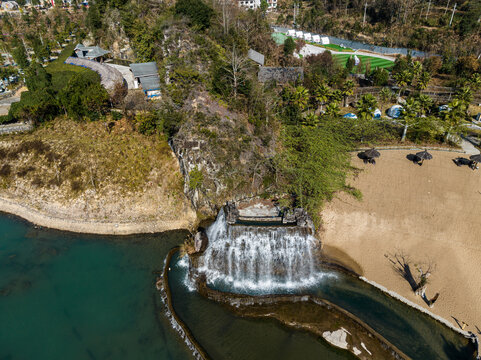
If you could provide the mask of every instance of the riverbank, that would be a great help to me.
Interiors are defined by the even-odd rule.
[[[398,150],[384,150],[375,166],[365,164],[353,154],[352,165],[363,170],[350,183],[363,192],[363,200],[359,201],[342,193],[323,210],[324,231],[322,235],[323,243],[330,247],[342,250],[360,266],[365,277],[399,294],[424,308],[428,308],[420,296],[415,296],[408,282],[396,271],[392,262],[395,255],[404,255],[409,262],[413,275],[417,277],[419,265],[430,263],[434,266],[426,292],[427,297],[431,298],[439,292],[439,298],[430,311],[448,320],[455,326],[461,327],[464,322],[468,324],[464,329],[476,333],[481,325],[481,281],[476,276],[481,270],[479,258],[481,254],[481,223],[478,218],[481,208],[481,197],[480,172],[464,167],[456,167],[452,159],[463,154],[450,152],[432,151],[434,158],[421,166],[416,165],[405,158],[414,151]]]
[[[54,216],[14,201],[0,197],[0,211],[18,216],[36,225],[53,229],[72,232],[89,234],[108,235],[129,235],[147,233],[158,233],[173,230],[191,229],[194,225],[195,221],[195,215],[188,214],[184,217],[180,217],[176,220],[164,220],[161,218],[150,221],[131,222],[125,221],[109,222],[108,220],[104,221],[88,221],[80,219]]]
[[[178,162],[165,140],[155,136],[147,137],[136,132],[129,123],[123,120],[115,122],[109,130],[100,122],[81,123],[61,119],[26,134],[8,135],[0,137],[0,211],[12,213],[41,226],[74,232],[119,235],[159,232],[177,229],[191,229],[196,222],[196,215],[189,201],[183,193],[183,185]]]

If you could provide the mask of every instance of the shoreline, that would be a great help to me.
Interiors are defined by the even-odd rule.
[[[18,202],[0,197],[0,211],[9,214],[17,216],[35,225],[47,228],[69,232],[102,235],[129,235],[151,233],[158,233],[173,230],[189,230],[194,225],[187,220],[167,221],[133,222],[105,222],[78,220],[66,218],[54,217],[25,205]]]

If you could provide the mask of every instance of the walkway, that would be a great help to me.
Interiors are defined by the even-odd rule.
[[[392,56],[382,55],[375,53],[369,52],[367,51],[357,50],[353,52],[343,52],[331,50],[310,44],[306,44],[299,52],[303,57],[313,55],[321,54],[327,50],[331,52],[331,54],[344,54],[342,55],[349,54],[362,55],[371,57],[378,58],[390,61],[394,61],[396,57]]]
[[[130,67],[126,66],[108,63],[104,62],[106,63],[103,64],[118,70],[121,74],[127,85],[129,90],[134,88],[134,77],[130,69]]]

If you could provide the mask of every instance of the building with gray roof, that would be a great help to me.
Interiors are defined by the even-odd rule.
[[[133,74],[135,81],[135,88],[138,88],[140,85],[145,94],[150,98],[160,96],[160,79],[156,62],[150,62],[146,63],[136,63],[130,64],[130,68]]]
[[[103,49],[98,46],[85,46],[82,44],[78,44],[75,48],[74,50],[75,56],[81,59],[94,60],[100,62],[101,62],[105,59],[105,55],[109,54],[111,52]]]

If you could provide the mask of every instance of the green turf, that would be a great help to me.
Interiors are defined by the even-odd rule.
[[[67,58],[72,55],[75,45],[73,42],[64,48],[57,59],[49,64],[46,68],[46,71],[52,75],[52,84],[55,90],[60,90],[68,83],[69,79],[77,73],[82,73],[91,72],[93,71],[79,66],[70,65],[64,63]]]
[[[288,36],[286,34],[278,32],[275,32],[271,34],[271,36],[278,45],[282,45],[287,38]]]
[[[390,69],[395,63],[392,61],[380,58],[363,55],[357,55],[360,60],[361,60],[362,64],[362,70],[360,71],[365,71],[365,67],[368,62],[370,63],[371,69],[379,68],[383,68]],[[336,59],[341,66],[345,66],[347,61],[349,57],[354,55],[348,54],[333,54],[332,56]]]
[[[330,50],[342,52],[353,52],[354,50],[350,48],[344,48],[338,45],[334,44],[328,44],[324,45],[312,43],[313,45],[325,48]]]

